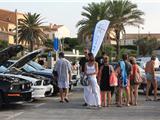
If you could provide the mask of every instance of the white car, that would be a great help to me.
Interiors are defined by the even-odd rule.
[[[138,63],[140,67],[145,68],[146,64],[150,59],[151,61],[151,57],[140,57],[136,59],[137,65]],[[158,58],[156,56],[155,65],[155,69],[158,69],[160,65],[160,62]]]
[[[53,93],[53,86],[48,82],[50,81],[37,79],[31,77],[20,75],[10,74],[6,73],[8,74],[2,73],[0,73],[0,75],[6,76],[15,77],[27,80],[31,82],[32,82],[32,86],[31,87],[33,91],[32,94],[32,98],[40,98],[45,97],[45,96]]]

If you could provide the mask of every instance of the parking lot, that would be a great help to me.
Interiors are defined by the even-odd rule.
[[[57,97],[48,97],[41,99],[35,101],[30,103],[24,102],[26,103],[21,103],[11,104],[3,107],[0,112],[0,120],[137,120],[159,120],[160,118],[160,101],[154,102],[156,101],[144,101],[145,99],[144,95],[140,95],[139,98],[139,105],[137,106],[123,107],[122,108],[116,107],[114,104],[110,106],[112,107],[106,108],[101,108],[97,109],[93,108],[85,107],[82,106],[83,102],[83,96],[82,91],[83,91],[82,87],[78,86],[79,87],[74,88],[72,92],[70,93],[70,97],[71,101],[68,103],[59,103],[59,98]]]

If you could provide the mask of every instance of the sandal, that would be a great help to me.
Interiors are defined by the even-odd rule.
[[[131,106],[129,105],[131,104],[126,104],[127,107]]]
[[[68,103],[69,101],[67,98],[63,99],[66,100],[64,101]]]
[[[146,101],[152,101],[152,99],[151,98],[147,98]]]
[[[58,102],[62,103],[65,102],[61,100]]]
[[[152,101],[158,101],[158,99],[156,98]]]
[[[122,107],[122,105],[118,104],[117,103],[117,107]]]

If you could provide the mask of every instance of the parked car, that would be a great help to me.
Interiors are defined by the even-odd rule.
[[[144,69],[146,65],[146,64],[150,59],[151,61],[151,57],[140,57],[136,59],[138,65],[139,63],[140,67],[142,67]],[[158,58],[156,56],[155,65],[155,69],[158,70],[160,65],[160,62]]]
[[[6,105],[7,103],[14,102],[23,101],[27,101],[31,99],[31,82],[28,81],[23,78],[21,78],[13,77],[2,74],[0,74],[0,108],[4,102]],[[2,64],[11,57],[15,55],[22,50],[22,46],[18,45],[14,45],[16,46],[11,46],[1,51],[0,52],[1,59],[0,60],[0,65]],[[2,71],[5,69],[3,68],[1,69],[3,69]]]
[[[0,74],[0,107],[1,107],[3,103],[7,104],[11,102],[26,101],[32,100],[31,99],[31,92],[32,94],[31,86],[31,82],[28,81],[23,78],[19,78],[11,76],[7,76],[7,75]]]
[[[11,77],[19,79],[22,79],[27,81],[31,83],[30,84],[32,89],[32,98],[39,98],[44,97],[53,93],[53,87],[48,80],[42,80],[44,79],[40,80],[42,79],[36,79],[31,77],[20,75],[8,74],[0,73],[0,75],[2,75],[6,77]]]
[[[32,93],[32,98],[43,97],[44,97],[49,94],[52,94],[54,89],[53,90],[53,86],[50,83],[50,79],[45,78],[41,76],[36,75],[36,76],[31,73],[21,72],[23,71],[19,70],[13,66],[11,68],[11,65],[15,62],[8,62],[4,61],[9,59],[9,58],[8,56],[7,58],[3,60],[3,64],[0,67],[1,76],[2,75],[7,77],[13,77],[19,79],[24,79],[31,82],[32,84],[32,88],[34,91]],[[36,83],[36,82],[41,83],[41,85],[37,84]],[[9,68],[4,67],[6,66]],[[40,52],[40,51],[41,50],[37,51]],[[7,52],[8,54],[10,53],[8,52]],[[18,62],[17,64],[19,64]],[[8,64],[5,64],[6,63]]]
[[[44,78],[49,80],[52,85],[54,90],[53,91],[53,95],[56,95],[59,91],[59,89],[57,85],[57,81],[55,80],[53,75],[52,72],[51,72],[48,70],[37,70],[33,67],[26,63],[22,66],[18,66],[17,70],[22,72],[19,73],[24,75],[33,77],[34,76],[36,78],[40,76]],[[19,61],[15,60],[10,60],[6,61],[3,65],[11,70],[11,68],[15,68],[16,67],[12,64],[17,64],[17,63],[22,61],[20,60],[21,61],[17,60]],[[13,69],[12,72],[13,74]]]

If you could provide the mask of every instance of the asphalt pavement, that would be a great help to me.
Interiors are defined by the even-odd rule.
[[[59,103],[59,98],[57,97],[50,97],[42,98],[33,102],[29,103],[24,103],[20,102],[15,104],[5,105],[0,111],[0,120],[160,120],[160,101],[145,101],[145,99],[144,95],[140,95],[139,98],[138,104],[137,106],[133,106],[127,107],[126,106],[122,107],[116,107],[116,106],[113,99],[112,105],[110,107],[102,108],[94,108],[86,107],[82,106],[83,102],[83,91],[82,87],[75,87],[71,93],[70,91],[70,102],[68,103]]]

